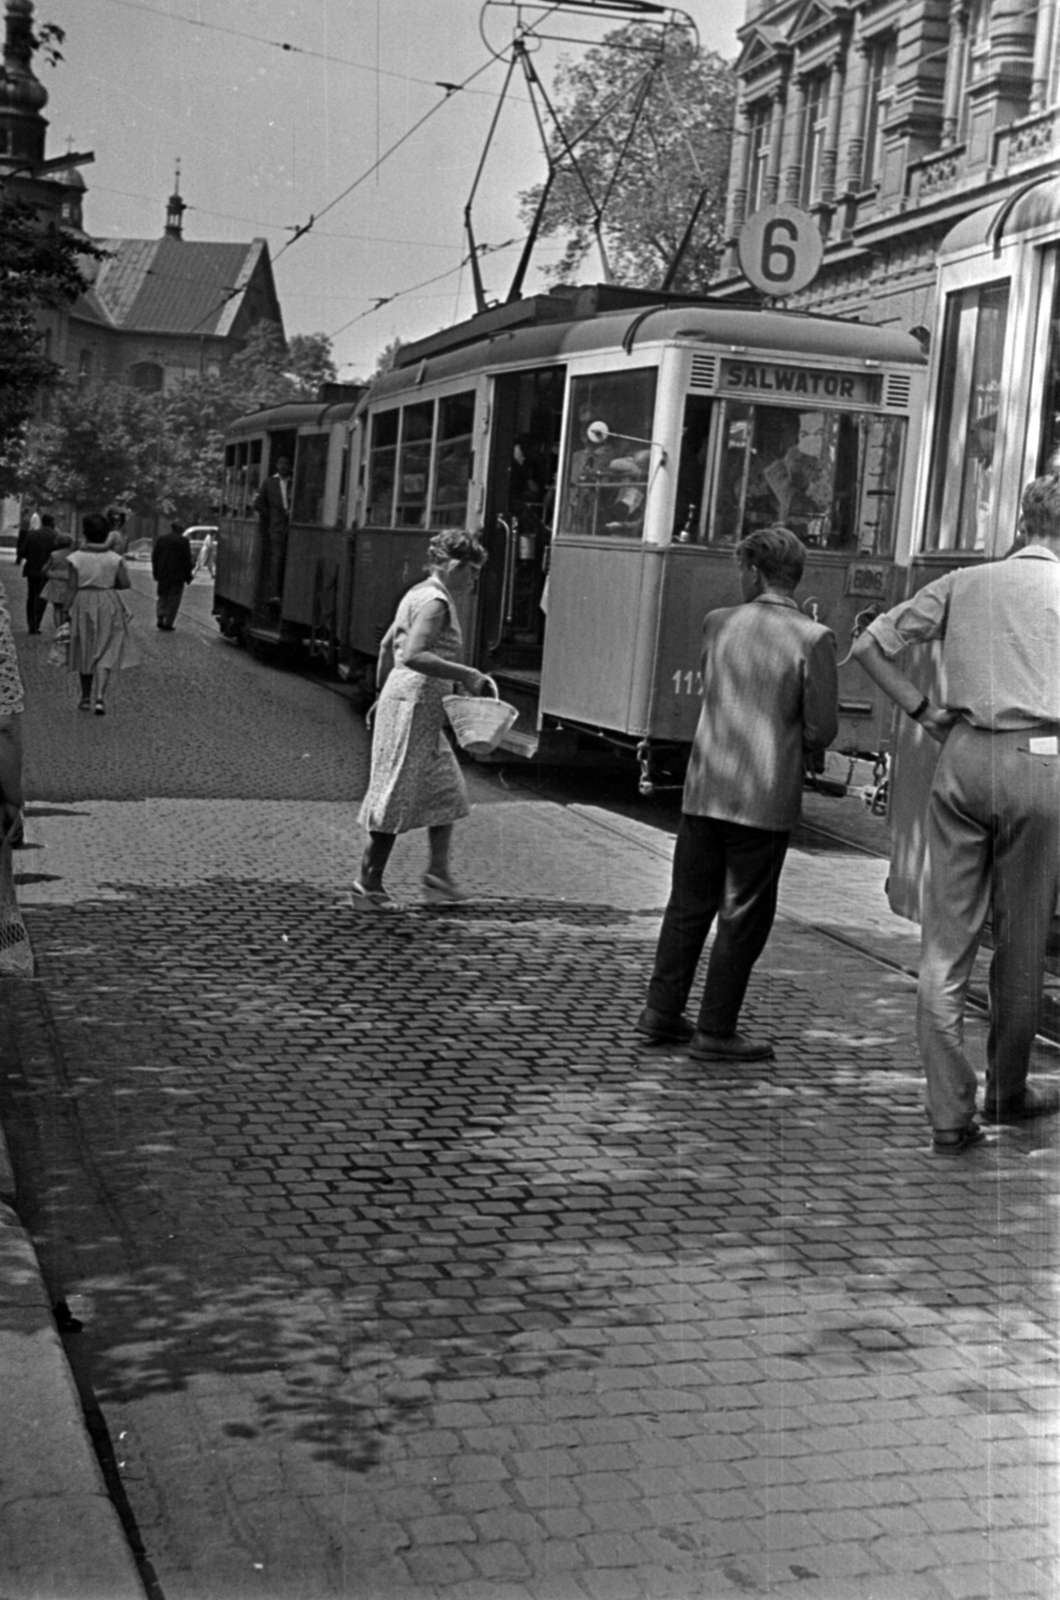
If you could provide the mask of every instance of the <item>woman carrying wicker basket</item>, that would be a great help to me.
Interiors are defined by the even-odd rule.
[[[376,677],[382,689],[375,707],[370,781],[359,816],[369,835],[359,878],[351,889],[355,908],[390,910],[396,905],[383,886],[383,876],[398,834],[427,827],[430,859],[423,881],[429,900],[455,901],[463,898],[450,875],[449,857],[453,822],[469,814],[466,785],[446,734],[443,700],[456,686],[472,696],[490,691],[490,679],[459,659],[463,644],[456,603],[472,590],[487,554],[474,536],[458,529],[435,534],[429,546],[428,576],[404,596],[381,646]]]

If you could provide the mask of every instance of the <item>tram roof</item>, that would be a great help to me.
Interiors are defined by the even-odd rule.
[[[1060,176],[1053,176],[1027,185],[1002,200],[978,209],[961,219],[943,239],[938,254],[940,259],[973,250],[999,246],[1004,239],[1060,222]]]
[[[303,427],[321,428],[347,419],[352,416],[357,407],[359,397],[337,402],[305,401],[287,403],[255,411],[235,420],[227,430],[227,436],[249,435],[283,428],[288,430]]]
[[[375,402],[430,381],[455,377],[484,368],[492,369],[525,363],[540,363],[576,354],[624,348],[635,359],[638,345],[686,341],[699,344],[716,344],[733,353],[776,352],[825,360],[844,359],[924,365],[927,359],[917,340],[900,330],[805,313],[700,301],[647,304],[576,317],[559,318],[551,310],[537,321],[528,302],[517,303],[525,310],[520,318],[495,319],[488,313],[401,350],[401,365],[373,382],[367,397]]]

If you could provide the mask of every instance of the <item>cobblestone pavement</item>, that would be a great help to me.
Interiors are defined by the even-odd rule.
[[[882,904],[883,862],[793,853],[783,886],[782,915],[748,995],[748,1028],[775,1038],[777,1062],[736,1073],[709,1072],[632,1035],[665,894],[669,842],[652,828],[593,809],[524,802],[479,807],[461,833],[460,863],[474,901],[445,911],[418,904],[418,848],[402,844],[393,880],[406,908],[393,918],[356,915],[343,900],[356,833],[350,805],[318,798],[160,799],[132,806],[94,796],[33,808],[34,861],[20,890],[38,959],[38,979],[3,986],[22,1058],[12,1095],[39,1169],[38,1239],[46,1271],[85,1322],[80,1355],[104,1412],[140,1537],[164,1600],[701,1600],[754,1593],[803,1600],[988,1600],[1057,1594],[1056,1127],[1005,1129],[958,1162],[932,1158],[919,1102],[909,978],[854,948],[864,941],[899,965],[915,958],[915,938]]]

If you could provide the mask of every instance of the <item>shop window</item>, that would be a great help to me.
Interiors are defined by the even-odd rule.
[[[863,137],[863,160],[861,178],[861,187],[868,190],[880,182],[882,174],[884,128],[891,111],[894,99],[897,56],[897,39],[892,33],[872,40],[868,46],[867,63],[868,87],[865,127]]]
[[[650,443],[654,418],[657,369],[643,369],[632,372],[612,373],[575,379],[572,386],[569,434],[567,442],[566,471],[559,527],[561,532],[599,536],[642,537],[652,453]]]
[[[434,468],[431,503],[431,525],[438,528],[464,527],[466,523],[474,459],[473,436],[475,405],[474,390],[441,398],[438,407],[438,440]]]
[[[367,525],[386,527],[392,523],[400,411],[396,409],[373,415],[369,458],[368,491],[366,510]]]
[[[434,401],[428,401],[405,407],[402,412],[401,437],[398,462],[395,522],[397,526],[417,528],[426,526],[434,415]]]
[[[981,552],[988,548],[998,444],[998,415],[1010,289],[1008,280],[975,287],[948,296],[944,323],[938,394],[938,411],[932,449],[931,481],[925,536],[925,549]]]

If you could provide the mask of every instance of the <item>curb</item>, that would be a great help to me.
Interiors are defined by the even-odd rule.
[[[56,1327],[36,1251],[16,1212],[17,1194],[10,1152],[0,1127],[0,1372],[4,1373],[0,1401],[0,1588],[4,1600],[145,1600],[147,1593],[104,1481],[70,1365]]]

